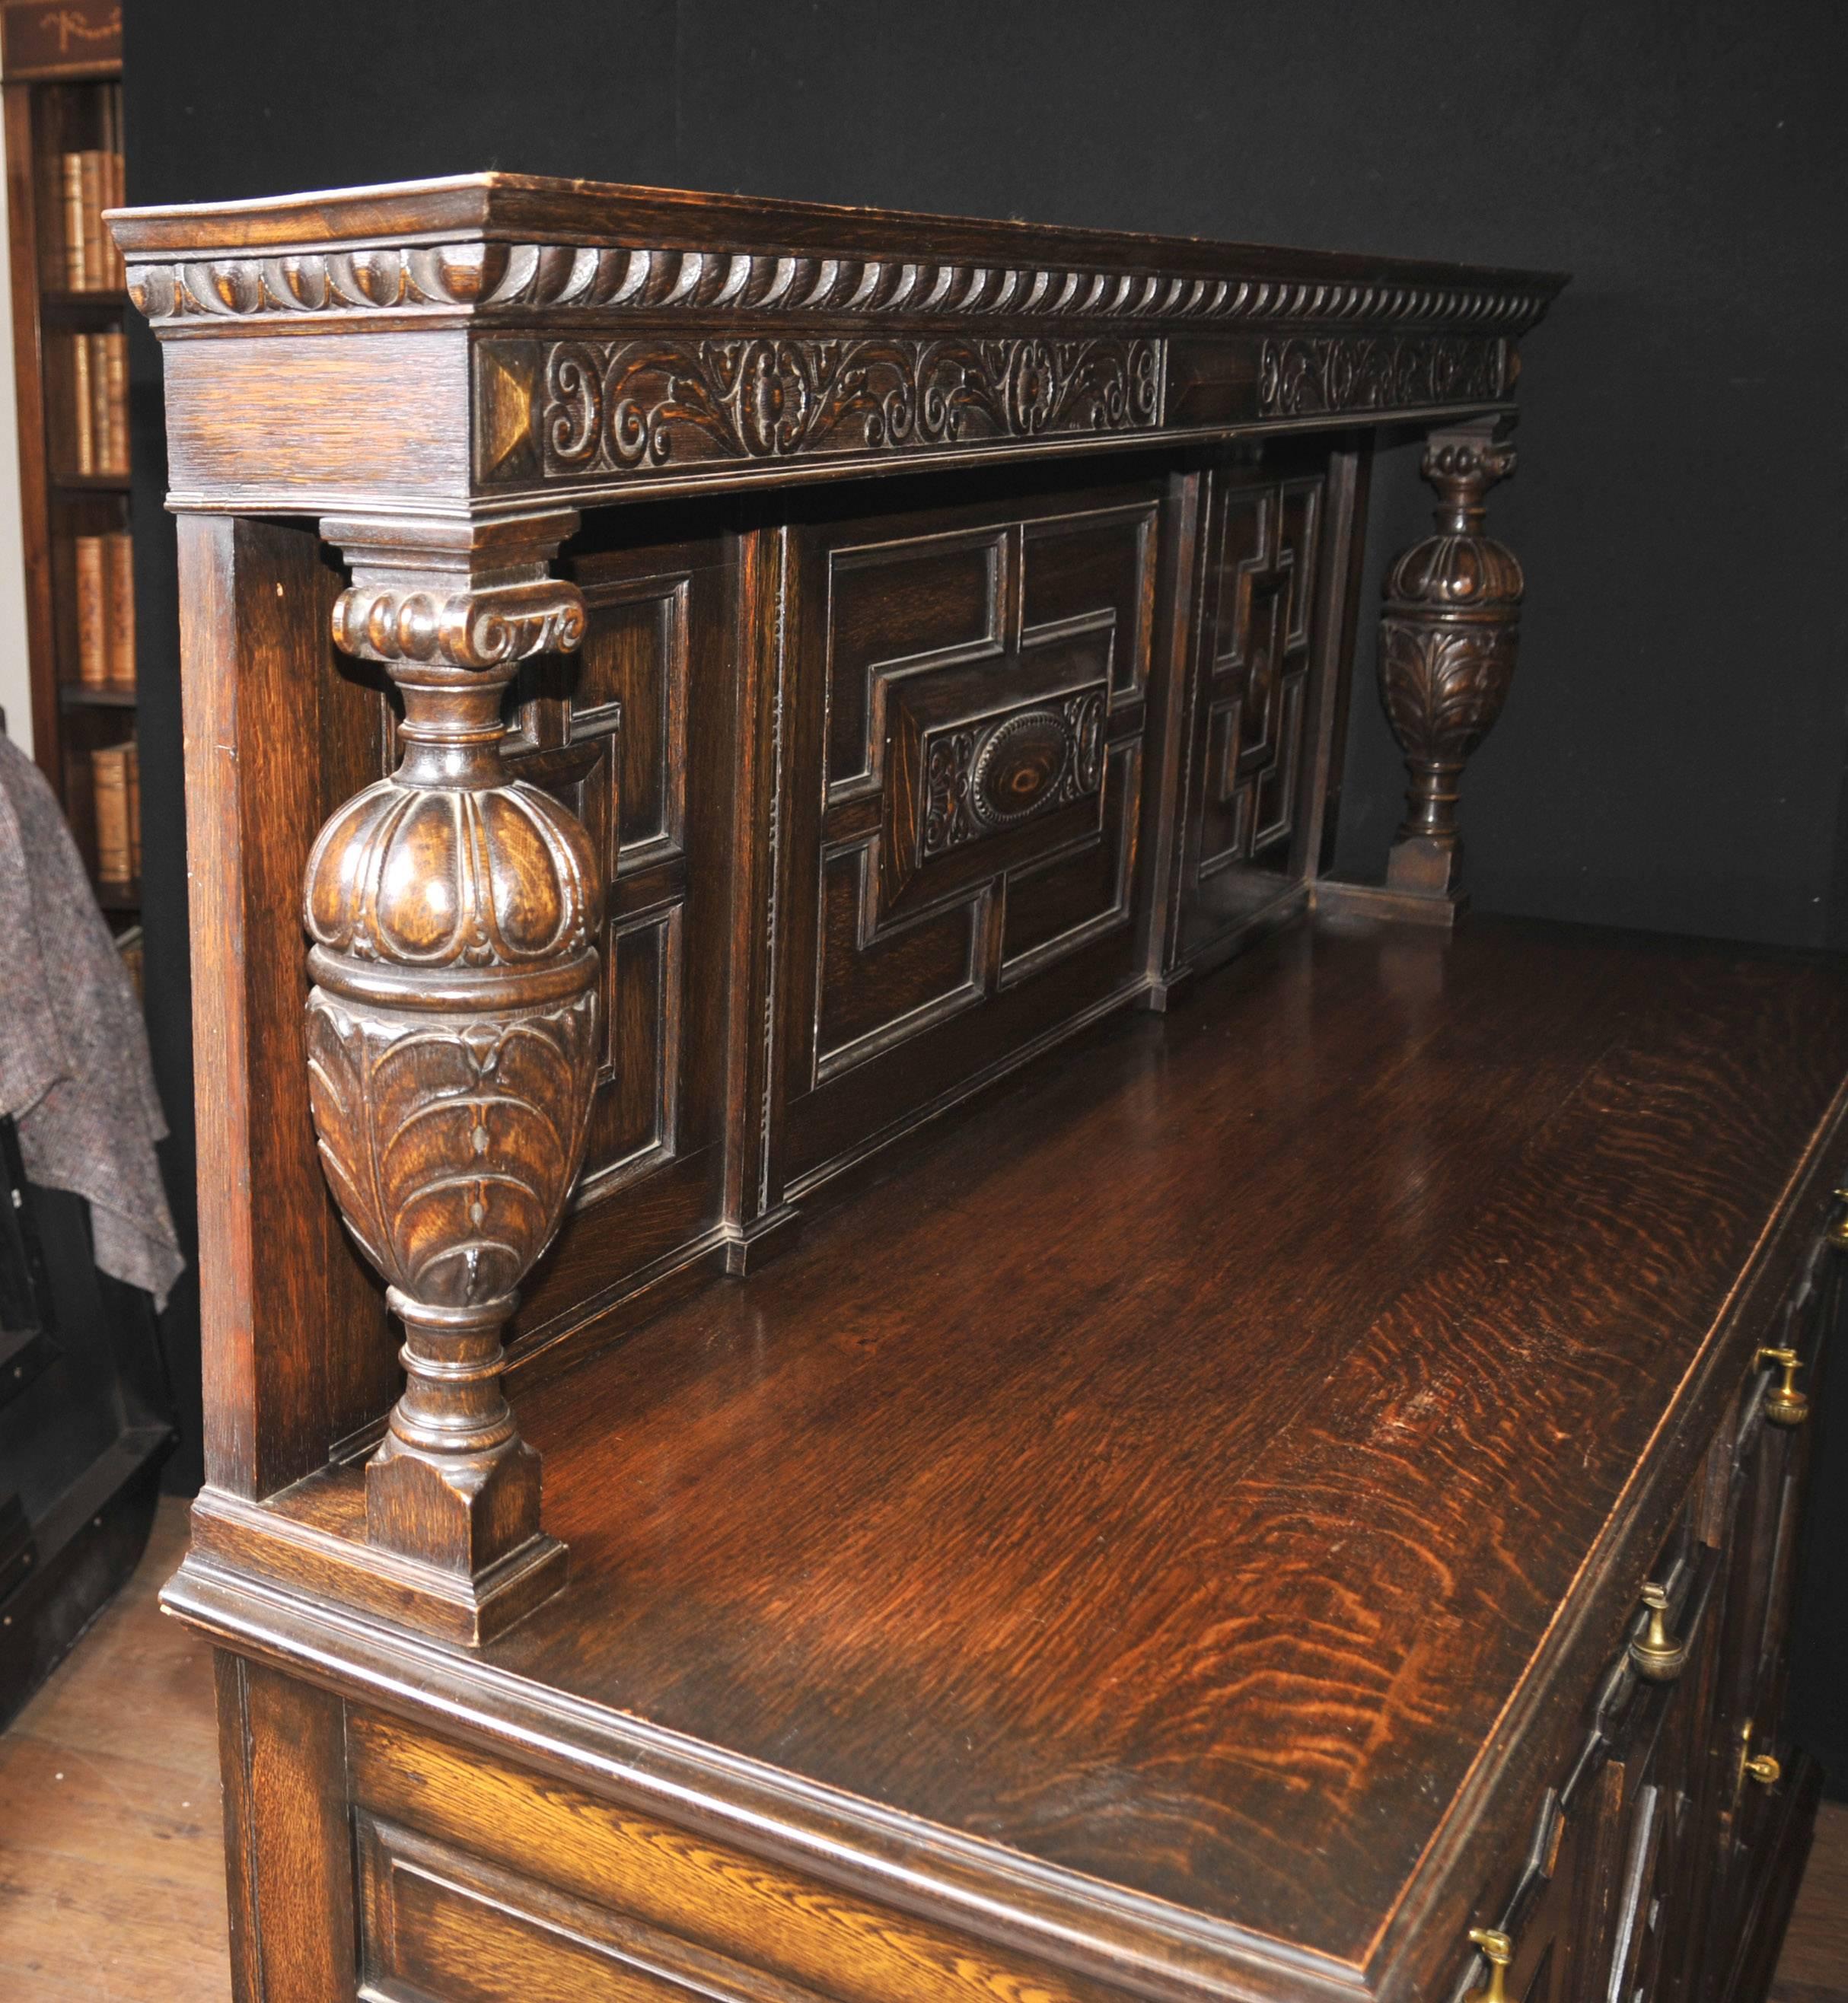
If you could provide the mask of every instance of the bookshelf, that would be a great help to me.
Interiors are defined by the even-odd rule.
[[[34,756],[59,795],[112,930],[127,935],[138,923],[139,820],[124,274],[100,214],[121,200],[121,9],[110,0],[0,0],[0,99],[3,99],[10,265]]]

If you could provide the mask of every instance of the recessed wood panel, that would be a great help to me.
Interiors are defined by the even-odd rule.
[[[777,922],[786,945],[779,1023],[782,1184],[793,1194],[880,1130],[901,1126],[1033,1040],[1135,984],[1136,897],[1160,491],[1146,484],[816,523],[796,531],[786,632],[791,662],[782,785],[789,813]]]
[[[1260,910],[1306,876],[1324,663],[1317,610],[1324,586],[1327,482],[1325,449],[1283,449],[1262,464],[1220,468],[1210,481],[1202,606],[1188,725],[1187,809],[1180,844],[1179,939],[1185,955]]]
[[[573,1214],[532,1281],[518,1327],[525,1340],[594,1313],[601,1296],[719,1221],[724,1109],[723,1047],[711,1026],[723,1017],[730,929],[729,869],[737,798],[738,694],[732,646],[736,593],[730,544],[717,539],[580,555],[573,568],[589,609],[586,637],[576,656],[535,660],[516,684],[509,761],[516,774],[558,792],[582,817],[604,866],[606,917],[603,941],[604,1047]]]
[[[877,704],[880,670],[964,648],[992,648],[999,641],[1003,552],[996,534],[924,537],[837,552],[828,572],[828,778],[834,787],[875,772],[882,739]]]
[[[726,1844],[436,1739],[375,1712],[350,1714],[354,1801],[359,1811],[362,1929],[367,1974],[387,1993],[474,2003],[535,2003],[537,1998],[649,2003],[684,1994],[803,2003],[816,1994],[841,2003],[989,2003],[1010,1996],[1066,2003],[1102,1991],[964,1935],[846,1893],[789,1867],[749,1856]]]

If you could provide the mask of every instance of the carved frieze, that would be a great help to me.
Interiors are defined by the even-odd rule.
[[[564,341],[549,344],[531,395],[537,404],[541,470],[548,478],[642,473],[708,460],[786,460],[812,455],[939,447],[988,439],[1153,429],[1160,421],[1163,344],[1141,340],[709,339],[682,343],[652,337],[625,341]],[[497,457],[509,458],[506,425],[495,426]]]
[[[1258,407],[1261,416],[1291,416],[1425,407],[1451,402],[1489,401],[1503,396],[1507,386],[1507,348],[1499,337],[1293,337],[1263,342],[1258,365]]]

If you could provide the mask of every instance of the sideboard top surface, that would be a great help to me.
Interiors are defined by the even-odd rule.
[[[545,1456],[549,1520],[572,1550],[571,1583],[486,1657],[527,1679],[1051,1865],[1343,1963],[1363,1966],[1482,1760],[1728,1306],[1848,1074],[1848,984],[1810,963],[1480,922],[1447,944],[1424,933],[1297,932],[1220,975],[1181,1016],[1125,1019],[937,1137],[745,1285],[715,1285],[604,1356],[520,1400],[521,1428]]]

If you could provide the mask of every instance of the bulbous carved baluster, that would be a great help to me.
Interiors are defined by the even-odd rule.
[[[334,637],[344,650],[384,663],[404,697],[401,767],[336,812],[317,839],[306,871],[305,904],[313,988],[308,1002],[311,1103],[324,1169],[348,1229],[389,1284],[388,1304],[404,1324],[406,1386],[366,1476],[368,1542],[474,1581],[502,1561],[563,1554],[540,1536],[538,1458],[520,1438],[500,1387],[502,1332],[519,1283],[555,1232],[582,1156],[597,1054],[599,879],[585,830],[558,802],[503,769],[501,699],[520,659],[580,640],[585,612],[576,589],[542,577],[454,592],[361,582],[338,602]]]
[[[1407,810],[1389,858],[1386,886],[1391,891],[1458,904],[1461,851],[1455,814],[1459,783],[1466,761],[1497,719],[1505,700],[1515,664],[1523,576],[1512,552],[1482,532],[1487,490],[1514,468],[1514,449],[1481,431],[1436,434],[1427,445],[1421,470],[1442,498],[1434,518],[1439,532],[1402,554],[1388,573],[1381,627],[1381,680],[1385,710],[1411,775]]]

